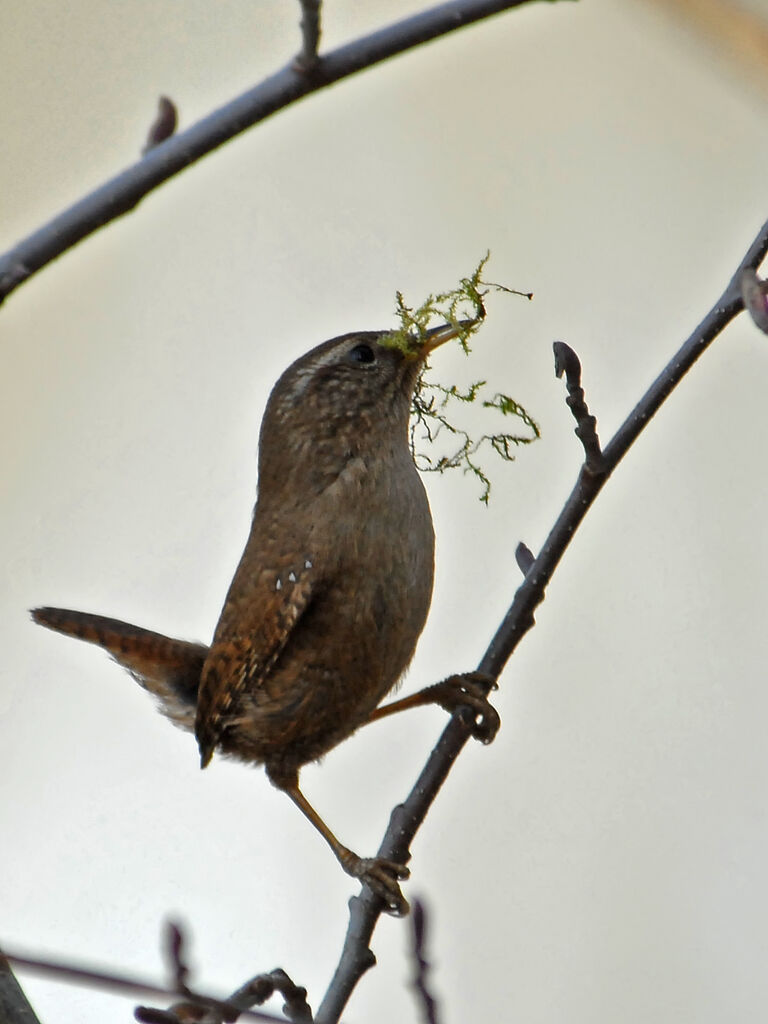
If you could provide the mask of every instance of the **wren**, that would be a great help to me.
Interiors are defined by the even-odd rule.
[[[286,369],[271,392],[260,431],[257,499],[250,532],[210,646],[175,639],[107,617],[55,608],[36,608],[31,615],[39,624],[103,647],[157,699],[161,711],[177,725],[196,734],[203,768],[216,751],[252,764],[263,764],[271,783],[285,791],[326,840],[346,872],[371,887],[391,914],[407,914],[408,906],[398,883],[410,874],[404,865],[380,858],[360,858],[340,842],[299,790],[299,771],[368,722],[417,705],[436,703],[450,711],[469,707],[472,732],[486,742],[494,737],[500,720],[485,696],[489,681],[472,673],[456,676],[380,708],[383,697],[396,686],[410,662],[429,610],[433,583],[434,535],[429,505],[407,441],[411,398],[427,354],[457,334],[457,328],[445,324],[428,332],[424,344],[411,354],[382,344],[389,331],[344,334],[313,349]]]

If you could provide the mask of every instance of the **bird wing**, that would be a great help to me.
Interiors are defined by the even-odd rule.
[[[237,712],[239,698],[245,690],[252,691],[263,684],[317,590],[317,573],[311,557],[281,559],[277,568],[261,569],[255,576],[247,572],[247,549],[230,588],[213,642],[203,668],[198,700],[195,727],[203,768],[208,764],[229,718]]]

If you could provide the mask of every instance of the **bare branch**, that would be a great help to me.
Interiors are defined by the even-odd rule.
[[[402,20],[341,47],[317,60],[310,75],[298,71],[290,64],[189,128],[147,152],[142,159],[87,195],[0,257],[0,302],[35,273],[90,234],[131,210],[150,192],[215,149],[266,118],[309,94],[389,58],[499,12],[531,3],[535,0],[452,0]]]
[[[583,466],[576,483],[537,558],[532,563],[506,615],[480,663],[479,671],[496,679],[525,634],[534,624],[533,610],[543,601],[546,587],[578,527],[609,476],[645,426],[702,353],[744,307],[740,289],[743,271],[757,268],[768,251],[768,220],[759,232],[722,295],[642,397],[603,452],[603,473],[594,475]],[[410,858],[409,847],[457,757],[470,735],[469,725],[456,713],[447,725],[405,802],[394,809],[377,855],[404,863]],[[350,901],[350,921],[338,967],[316,1016],[316,1024],[335,1024],[362,974],[371,964],[370,940],[382,907],[381,901],[366,889]]]

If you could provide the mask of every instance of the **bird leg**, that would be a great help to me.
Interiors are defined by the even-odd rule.
[[[411,708],[431,704],[437,704],[450,713],[467,707],[472,714],[471,734],[486,744],[492,742],[500,726],[500,719],[498,713],[488,700],[486,692],[487,688],[496,689],[498,685],[491,676],[477,672],[471,672],[451,676],[441,682],[425,688],[416,693],[375,709],[366,721],[371,722]]]
[[[387,913],[397,916],[406,916],[410,909],[398,883],[408,878],[410,873],[407,867],[394,861],[378,857],[366,858],[360,857],[341,843],[302,793],[298,784],[298,773],[294,771],[290,777],[285,777],[282,771],[273,772],[266,768],[270,781],[278,788],[285,792],[304,815],[325,839],[345,872],[365,884],[384,901]]]

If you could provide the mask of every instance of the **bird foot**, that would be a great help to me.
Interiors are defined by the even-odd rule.
[[[485,744],[490,744],[494,739],[500,726],[500,715],[490,703],[486,694],[486,689],[497,689],[498,685],[493,677],[481,672],[470,672],[451,676],[429,688],[435,702],[445,710],[451,713],[460,708],[467,707],[475,716],[471,727],[473,736]]]
[[[402,917],[408,914],[410,907],[399,886],[399,881],[409,878],[411,872],[405,865],[383,858],[366,858],[360,857],[344,846],[337,854],[339,861],[345,872],[365,884],[384,901],[386,912],[394,916]]]

